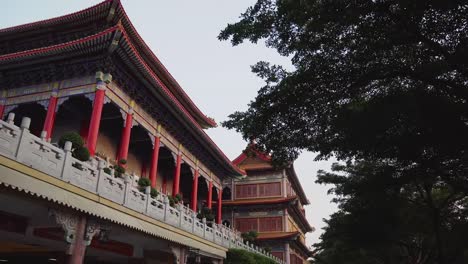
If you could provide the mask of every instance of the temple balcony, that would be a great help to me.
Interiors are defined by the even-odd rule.
[[[156,237],[168,237],[180,244],[223,257],[228,248],[240,248],[267,256],[282,264],[279,259],[257,247],[243,242],[238,232],[217,223],[207,223],[206,219],[198,219],[196,212],[181,203],[175,205],[171,204],[167,195],[161,192],[155,197],[151,196],[149,186],[143,189],[136,184],[132,175],[124,174],[121,178],[115,177],[107,170],[109,164],[106,160],[96,156],[87,161],[80,161],[72,156],[72,143],[67,141],[62,149],[50,143],[44,130],[39,137],[30,132],[32,121],[29,117],[23,117],[19,128],[14,123],[14,114],[10,113],[6,121],[0,121],[0,183],[8,188],[24,191],[52,202],[69,207],[100,219],[104,219],[122,226],[128,227]]]

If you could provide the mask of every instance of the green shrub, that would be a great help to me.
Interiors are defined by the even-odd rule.
[[[203,207],[197,215],[197,218],[202,219],[202,218],[206,218],[207,221],[214,221],[215,216],[214,215],[212,209],[209,208],[205,206],[206,207]]]
[[[255,263],[260,264],[276,264],[276,262],[267,257],[264,256],[259,254],[248,252],[251,254],[252,254],[255,261]]]
[[[114,176],[117,177],[122,177],[126,170],[123,167],[119,165],[115,165],[114,168]]]
[[[86,147],[82,146],[78,146],[80,147],[75,148],[72,153],[72,156],[77,159],[81,161],[88,161],[90,158],[90,154],[89,150]]]
[[[120,164],[124,165],[127,164],[127,160],[125,159],[120,159],[119,161],[119,165]]]
[[[84,146],[84,142],[80,135],[78,133],[74,132],[67,132],[60,137],[59,142],[59,147],[64,148],[66,142],[69,141],[72,143],[72,156],[77,159],[81,161],[88,161],[90,157],[90,154],[88,149]]]
[[[154,188],[152,186],[150,193],[150,194],[152,198],[156,198],[158,194],[158,191]]]
[[[151,182],[149,178],[147,178],[141,177],[140,179],[139,177],[138,184],[141,187],[146,187],[151,185]]]
[[[59,146],[62,148],[64,148],[65,142],[70,141],[72,144],[72,149],[75,149],[84,145],[84,142],[82,138],[78,133],[74,132],[67,132],[60,137],[59,142]]]
[[[168,195],[168,198],[169,204],[172,208],[173,207],[175,206],[176,202],[174,197],[170,195]]]
[[[103,170],[104,172],[110,175],[111,175],[111,169],[107,167],[106,166]]]
[[[255,241],[257,239],[258,235],[257,231],[251,231],[247,232],[243,232],[241,235],[241,237],[245,240],[243,241],[247,241],[251,243]]]
[[[275,263],[273,262],[258,262],[258,260],[264,261],[262,260],[264,259],[257,258],[256,255],[260,257],[265,258],[257,254],[252,253],[245,250],[239,249],[230,249],[228,250],[226,259],[224,263],[227,264],[248,264],[271,263]],[[265,259],[269,260],[268,258]]]
[[[180,194],[176,194],[175,196],[169,195],[168,196],[170,206],[173,207],[181,201],[182,201],[182,195]]]

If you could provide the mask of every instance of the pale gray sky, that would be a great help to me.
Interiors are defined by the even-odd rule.
[[[214,119],[219,123],[236,110],[245,110],[248,104],[256,95],[257,90],[263,85],[263,81],[250,72],[250,66],[261,60],[269,61],[287,67],[291,67],[289,60],[278,55],[275,50],[266,48],[263,44],[255,45],[248,43],[233,48],[229,42],[219,42],[216,37],[228,22],[235,22],[241,13],[256,0],[131,0],[122,0],[125,9],[135,27],[142,37],[187,93],[203,112]],[[328,187],[315,184],[317,170],[322,169],[328,170],[332,162],[314,162],[314,153],[303,153],[295,163],[295,168],[311,204],[305,208],[308,221],[318,230],[307,235],[307,244],[311,245],[317,241],[323,226],[322,218],[327,218],[336,209],[336,205],[330,203],[331,196],[327,195]],[[17,0],[13,1],[2,1],[0,17],[0,28],[8,27],[67,14],[80,10],[101,2],[97,0],[40,0]],[[230,159],[234,159],[246,146],[240,135],[233,131],[220,127],[206,131]]]

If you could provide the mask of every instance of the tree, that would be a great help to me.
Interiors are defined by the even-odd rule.
[[[422,233],[431,237],[429,247],[437,264],[449,263],[452,241],[457,232],[449,231],[447,217],[465,210],[467,204],[439,204],[440,195],[451,201],[454,197],[465,199],[468,188],[467,174],[468,170],[468,67],[468,29],[467,25],[468,7],[467,1],[447,0],[405,1],[401,0],[354,1],[332,0],[258,0],[256,4],[248,9],[237,23],[228,25],[218,36],[223,40],[230,39],[234,46],[246,40],[254,42],[264,39],[267,46],[277,49],[280,54],[291,57],[295,70],[287,71],[280,66],[260,62],[251,69],[266,82],[246,112],[236,112],[222,125],[241,132],[245,139],[255,137],[258,148],[271,154],[277,166],[295,159],[302,150],[319,152],[318,160],[333,156],[345,161],[351,160],[373,164],[391,164],[395,171],[392,175],[399,175],[410,185],[404,185],[409,196],[419,194],[418,204],[424,204],[424,212],[405,210],[408,216],[427,224],[426,230],[418,231],[423,225],[410,225],[404,228],[413,234]],[[334,215],[329,221],[330,232],[339,227],[346,231],[353,227],[346,211],[342,214]],[[367,247],[360,247],[363,251],[356,251],[357,247],[345,242],[352,255],[377,251]],[[380,254],[391,256],[401,248],[393,245]],[[323,252],[334,249],[332,244],[321,244]],[[384,195],[381,200],[393,194],[386,192],[388,186],[379,188]],[[398,239],[406,241],[406,233],[397,233]],[[364,206],[373,200],[367,199],[358,205]],[[410,204],[402,203],[402,208],[409,208]],[[462,227],[466,227],[466,222],[458,222]],[[405,197],[399,192],[397,198]]]
[[[319,172],[318,183],[335,185],[330,191],[336,195],[335,201],[339,206],[339,211],[333,214],[327,222],[328,225],[321,237],[321,242],[316,244],[315,263],[359,263],[418,264],[447,263],[460,264],[468,262],[468,242],[465,238],[468,234],[468,199],[465,192],[456,189],[437,178],[415,177],[406,174],[406,169],[402,169],[402,165],[394,162],[378,162],[361,161],[342,165],[334,164],[332,173]],[[434,226],[439,229],[434,232]]]
[[[338,158],[355,157],[399,158],[410,161],[421,158],[442,157],[442,158],[465,157],[468,141],[467,132],[468,64],[468,30],[466,23],[468,8],[466,1],[448,0],[407,1],[387,0],[371,1],[313,0],[259,0],[243,14],[239,22],[228,25],[218,37],[223,40],[230,39],[235,46],[247,39],[254,42],[264,38],[269,47],[276,48],[280,54],[291,57],[296,70],[288,72],[281,67],[261,61],[251,69],[266,81],[247,111],[233,113],[224,125],[241,132],[245,138],[255,137],[259,146],[275,154],[276,160],[282,161],[295,159],[301,150],[319,152],[322,159],[334,153]]]

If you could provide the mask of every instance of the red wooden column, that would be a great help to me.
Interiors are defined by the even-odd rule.
[[[179,194],[180,182],[180,176],[181,168],[182,156],[180,151],[180,149],[176,159],[176,164],[174,176],[173,182],[173,186],[172,195],[175,196],[175,195]]]
[[[57,92],[53,92],[49,100],[46,117],[44,122],[43,131],[46,131],[46,139],[49,140],[52,136],[52,132],[55,120],[55,114],[56,116],[58,98],[57,97]]]
[[[5,113],[6,102],[6,98],[7,94],[6,90],[3,90],[1,95],[0,104],[0,119],[4,120],[3,119],[3,117]]]
[[[217,224],[221,224],[222,214],[222,191],[221,187],[218,191],[218,195],[217,208],[217,217],[216,222]]]
[[[97,84],[93,106],[92,115],[90,121],[87,140],[87,146],[89,150],[91,156],[94,156],[96,148],[97,141],[102,112],[103,107],[105,98],[105,93],[106,87],[105,83],[109,83],[113,77],[109,74],[103,74],[102,72],[98,72],[96,75],[97,80]]]
[[[198,168],[196,168],[194,173],[193,180],[192,190],[191,205],[191,209],[196,212],[197,210],[197,206],[198,188],[198,184],[199,172]]]
[[[81,215],[78,220],[76,228],[75,239],[71,247],[71,254],[67,262],[69,264],[82,264],[84,260],[85,255],[86,247],[84,239],[84,236],[86,232],[86,224],[87,220],[85,216]]]
[[[207,206],[207,207],[211,209],[212,207],[212,194],[213,184],[211,179],[210,178],[208,189]]]
[[[157,175],[158,161],[160,145],[160,136],[158,135],[154,137],[154,143],[151,161],[150,172],[149,176],[151,183],[151,187],[155,188],[156,187]]]
[[[5,110],[5,105],[6,101],[5,99],[1,99],[0,102],[0,119],[4,120],[3,119],[3,117],[5,113],[4,114]]]
[[[118,159],[118,162],[123,159],[126,160],[128,156],[128,152],[131,133],[131,129],[133,125],[133,111],[131,107],[126,114],[126,116],[125,125],[123,129]]]

